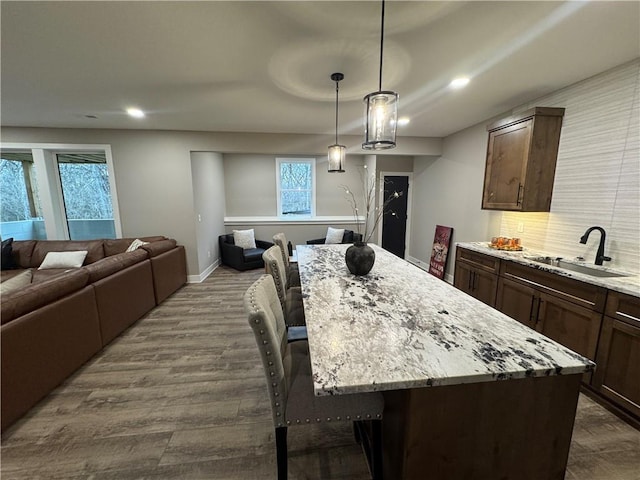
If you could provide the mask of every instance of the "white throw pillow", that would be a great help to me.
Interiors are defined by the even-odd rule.
[[[249,229],[247,230],[233,230],[234,241],[235,245],[240,247],[244,249],[251,249],[256,248],[254,229]]]
[[[135,239],[129,246],[126,250],[126,252],[131,252],[135,250],[141,246],[144,245],[148,244],[150,242],[145,242],[139,239]]]
[[[326,238],[325,240],[325,244],[341,244],[344,234],[345,229],[337,229],[330,227],[328,227]]]
[[[89,251],[85,250],[83,251],[48,252],[38,270],[49,269],[78,268],[81,267]]]
[[[32,279],[32,272],[30,268],[19,274],[2,282],[0,285],[0,295],[5,295],[11,291],[19,289],[26,286],[30,284]]]

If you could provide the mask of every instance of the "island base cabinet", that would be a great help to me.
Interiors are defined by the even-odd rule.
[[[399,480],[460,480],[464,479],[483,480],[509,479],[528,480],[564,480],[580,385],[581,375],[575,374],[445,386],[441,386],[385,392],[385,408],[383,422],[384,462],[384,478]]]
[[[603,395],[640,419],[640,322],[638,326],[605,316],[603,322],[597,360],[597,368],[594,376],[593,387]]]

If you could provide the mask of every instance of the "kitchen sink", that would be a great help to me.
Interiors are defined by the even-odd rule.
[[[579,273],[596,277],[624,277],[629,275],[626,274],[603,270],[585,265],[578,264],[563,260],[562,258],[546,257],[535,257],[533,258],[527,258],[528,260],[572,271]]]

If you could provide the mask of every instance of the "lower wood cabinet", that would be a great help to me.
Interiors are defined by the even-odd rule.
[[[640,299],[615,292],[609,292],[606,312],[603,321],[596,361],[597,367],[593,378],[592,385],[599,393],[635,416],[640,418]]]
[[[497,275],[489,273],[483,270],[475,268],[464,263],[456,264],[454,276],[454,286],[466,293],[476,298],[484,303],[494,307],[498,281]]]
[[[498,282],[498,274],[500,260],[494,257],[458,247],[456,250],[456,261],[454,275],[454,286],[464,292],[495,308],[495,300]]]
[[[457,247],[454,285],[461,290],[496,308],[507,315],[578,353],[596,362],[596,371],[583,375],[583,381],[602,396],[618,407],[640,419],[640,298],[628,295],[509,261],[500,261],[495,257]]]

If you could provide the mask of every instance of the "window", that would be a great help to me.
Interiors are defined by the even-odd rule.
[[[4,238],[12,237],[17,240],[38,239],[46,239],[44,223],[38,192],[33,157],[31,152],[2,152],[0,160],[0,196],[2,200],[0,204],[0,235]]]
[[[57,161],[64,202],[65,214],[70,240],[83,240],[99,238],[115,238],[115,228],[107,165],[105,154],[56,154]]]
[[[0,234],[4,238],[12,237],[18,240],[36,239],[69,240],[84,240],[100,238],[116,238],[121,236],[121,230],[110,145],[40,144],[3,143],[1,147],[0,164],[0,194],[2,198],[0,213]]]
[[[277,174],[277,200],[278,216],[287,217],[311,217],[315,215],[315,159],[276,158]]]

